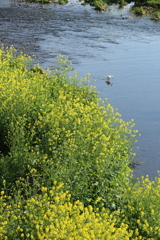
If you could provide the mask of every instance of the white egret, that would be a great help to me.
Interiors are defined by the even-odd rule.
[[[107,78],[108,81],[114,77],[112,75],[108,75]]]

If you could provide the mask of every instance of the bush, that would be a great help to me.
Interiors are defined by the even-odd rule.
[[[66,190],[71,191],[74,200],[79,199],[87,205],[91,198],[94,201],[97,197],[101,197],[102,201],[109,206],[112,206],[115,197],[121,193],[123,187],[129,179],[131,171],[129,167],[133,154],[132,149],[137,131],[132,130],[133,122],[125,122],[120,118],[120,114],[109,104],[105,102],[101,102],[96,92],[93,87],[86,84],[87,77],[78,81],[77,76],[71,77],[65,72],[69,69],[66,65],[68,60],[63,58],[59,60],[60,67],[54,70],[52,74],[53,75],[27,69],[25,64],[30,58],[22,54],[16,57],[13,49],[5,51],[1,48],[0,55],[1,71],[0,69],[1,83],[0,111],[1,141],[4,147],[1,149],[0,168],[0,181],[6,180],[8,184],[12,184],[20,177],[25,177],[30,168],[35,168],[42,175],[46,182],[46,186],[52,185],[52,181],[56,180],[65,183]]]
[[[118,0],[119,7],[122,8],[128,4],[126,0]]]
[[[68,2],[68,0],[58,0],[58,3],[61,4],[67,4]]]
[[[160,6],[160,1],[158,0],[146,0],[148,1],[144,1],[143,5],[146,6],[148,6],[152,8],[159,8]]]
[[[134,156],[133,147],[137,131],[133,129],[133,121],[126,123],[121,119],[120,114],[105,101],[101,101],[93,87],[87,84],[88,78],[78,79],[76,72],[72,78],[67,73],[70,69],[67,58],[60,57],[57,68],[53,69],[51,74],[43,70],[39,65],[31,66],[31,58],[23,54],[16,56],[14,48],[6,49],[2,47],[0,51],[0,88],[1,92],[0,99],[0,185],[0,239],[4,240],[23,239],[47,240],[54,239],[78,239],[137,240],[160,240],[160,175],[152,181],[146,176],[133,184],[131,171],[129,164]]]
[[[143,177],[134,184],[125,189],[124,190],[123,198],[121,200],[121,206],[118,210],[114,212],[115,216],[119,216],[116,218],[120,218],[122,223],[129,223],[129,229],[133,231],[133,237],[137,237],[139,236],[144,237],[140,239],[152,239],[156,240],[160,239],[160,175],[153,180],[149,180],[149,176]]]
[[[94,0],[93,3],[93,7],[94,5],[96,10],[100,10],[101,11],[106,10],[106,9],[108,6],[105,1],[101,0]]]
[[[141,16],[145,14],[146,14],[146,12],[144,8],[142,7],[133,7],[132,10],[133,13],[139,16]]]
[[[131,187],[124,189],[124,194],[120,201],[121,205],[117,210],[111,213],[108,209],[103,207],[103,203],[99,209],[96,205],[100,203],[100,198],[97,198],[95,202],[95,208],[91,205],[85,207],[83,203],[78,200],[73,203],[71,194],[64,189],[64,184],[59,184],[55,180],[52,187],[48,188],[43,184],[39,184],[40,180],[39,175],[35,169],[31,169],[26,179],[21,179],[15,182],[15,186],[11,195],[6,194],[5,187],[5,181],[3,181],[4,187],[0,193],[0,237],[2,240],[7,239],[48,239],[81,239],[79,240],[89,239],[130,240],[136,240],[140,239],[147,240],[159,240],[160,234],[160,176],[153,181],[150,181],[147,177],[138,182]],[[30,178],[32,178],[34,182],[34,186],[30,184]]]
[[[124,240],[124,239],[129,240],[129,237],[132,236],[132,231],[127,231],[128,226],[122,223],[120,227],[116,227],[116,219],[110,214],[108,210],[104,209],[100,212],[98,208],[96,213],[91,205],[84,207],[84,204],[78,200],[72,204],[70,201],[71,195],[67,192],[63,190],[63,184],[56,184],[56,181],[53,187],[49,189],[43,186],[41,188],[41,194],[30,197],[26,200],[20,195],[20,191],[14,192],[15,197],[7,196],[4,191],[1,191],[0,202],[1,211],[0,222],[0,237],[2,240],[7,239],[48,239],[46,240],[55,239],[75,239],[79,240],[90,239],[104,239],[111,240],[115,239]],[[24,181],[19,181],[16,186],[21,185]],[[10,204],[6,204],[7,201]]]
[[[156,20],[156,21],[160,20],[160,12],[156,12],[158,11],[154,12],[151,14],[151,18],[152,20]]]

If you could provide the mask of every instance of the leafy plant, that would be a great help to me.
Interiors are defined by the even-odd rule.
[[[66,0],[58,0],[58,3],[61,4],[66,4],[70,1]]]
[[[144,2],[143,3],[144,6],[148,6],[152,8],[159,8],[160,6],[160,1],[158,0],[148,0]]]
[[[41,185],[41,194],[30,196],[26,199],[20,194],[23,185],[26,188],[23,184],[29,185],[23,179],[16,183],[17,187],[17,191],[14,191],[14,197],[5,195],[5,191],[1,191],[0,200],[0,239],[31,239],[36,240],[45,239],[49,240],[54,239],[75,239],[79,240],[90,239],[106,239],[110,240],[115,239],[123,240],[124,239],[129,240],[130,236],[132,236],[132,231],[127,231],[129,225],[121,223],[119,228],[116,225],[116,219],[110,214],[108,210],[104,208],[100,211],[98,208],[95,213],[93,206],[85,207],[83,203],[78,200],[73,203],[70,200],[72,195],[63,190],[63,184],[54,183],[51,189]],[[10,204],[6,204],[7,201]]]
[[[144,8],[142,7],[133,7],[132,10],[132,12],[136,14],[137,15],[141,16],[145,14],[146,14],[146,12]]]
[[[98,10],[102,11],[106,10],[108,6],[105,1],[101,0],[94,0],[93,2],[93,6],[95,6],[95,9]]]
[[[31,239],[35,240],[46,239],[75,239],[79,240],[88,239],[117,239],[136,240],[140,239],[147,240],[151,239],[160,240],[160,175],[152,181],[147,176],[133,183],[132,172],[129,166],[134,156],[133,147],[138,131],[133,130],[133,120],[125,122],[121,119],[121,115],[106,101],[101,101],[93,86],[88,85],[89,73],[84,79],[78,79],[78,75],[75,71],[73,78],[67,74],[71,69],[69,60],[60,55],[57,62],[58,67],[52,69],[51,74],[45,71],[38,65],[30,67],[31,58],[23,54],[17,56],[14,48],[6,49],[1,47],[0,55],[0,141],[0,239]]]
[[[127,1],[123,0],[120,0],[116,3],[118,3],[121,8],[122,6],[122,8],[128,4]]]
[[[11,184],[21,177],[25,177],[31,167],[35,168],[42,176],[47,186],[52,185],[52,181],[56,180],[65,183],[66,190],[70,191],[74,200],[78,199],[87,204],[90,198],[93,202],[97,197],[101,197],[102,201],[108,206],[112,206],[114,199],[122,190],[123,186],[129,179],[131,172],[129,165],[134,154],[132,151],[136,135],[136,131],[132,130],[133,122],[125,122],[121,119],[120,115],[107,101],[101,102],[97,93],[92,86],[87,86],[88,77],[78,80],[76,72],[74,77],[70,77],[66,71],[70,69],[67,65],[68,60],[62,57],[59,59],[59,67],[53,70],[52,75],[48,74],[43,74],[41,69],[34,67],[30,70],[26,68],[23,62],[27,57],[22,55],[17,58],[9,50],[6,52],[2,49],[0,53],[1,65],[1,76],[0,123],[3,134],[1,140],[7,148],[7,153],[2,150],[0,161],[0,169],[1,183],[5,178],[7,183]],[[19,63],[14,64],[15,61]]]
[[[154,11],[151,15],[151,19],[154,20],[160,20],[160,14],[157,10],[155,13]]]
[[[144,238],[141,239],[160,239],[160,175],[153,180],[150,180],[148,176],[140,178],[135,184],[131,185],[124,189],[124,193],[121,201],[121,205],[116,213],[115,210],[115,217],[117,213],[121,220],[120,222],[126,223],[130,223],[128,228],[134,232],[132,237],[136,237],[140,236]]]

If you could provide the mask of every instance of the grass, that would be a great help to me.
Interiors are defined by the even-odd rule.
[[[144,5],[147,6],[149,6],[153,8],[159,8],[160,6],[160,1],[158,0],[149,0],[145,1]]]
[[[141,16],[146,14],[146,10],[142,7],[133,7],[132,10],[133,13],[138,16]]]
[[[149,16],[151,20],[159,21],[160,19],[160,12],[156,9],[158,8],[154,8],[149,6],[141,6],[139,7],[133,6],[131,11],[136,15],[138,16],[147,15]]]
[[[88,86],[89,73],[82,79],[78,79],[78,75],[75,71],[73,78],[68,73],[71,69],[69,59],[59,55],[57,62],[58,66],[50,72],[43,70],[39,65],[33,66],[29,63],[32,59],[22,53],[17,56],[14,48],[6,49],[2,47],[0,51],[0,61],[1,65],[0,72],[0,141],[1,145],[0,164],[0,239],[39,239],[110,239],[153,239],[158,240],[160,236],[160,214],[160,177],[155,178],[153,182],[147,177],[133,184],[132,177],[132,172],[129,166],[134,157],[134,145],[138,130],[133,130],[134,124],[133,120],[125,123],[118,112],[109,104],[107,100],[103,101],[99,98],[94,86]]]
[[[151,18],[153,20],[159,21],[160,19],[160,12],[158,11],[156,11],[152,13]]]

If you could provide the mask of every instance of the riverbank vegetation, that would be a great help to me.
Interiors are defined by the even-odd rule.
[[[66,0],[56,0],[58,1],[54,0],[30,0],[27,2],[37,3],[46,4],[55,3],[56,2],[61,5],[62,4],[66,4],[70,1]]]
[[[150,19],[153,20],[160,20],[160,9],[145,5],[144,6],[139,4],[137,4],[133,6],[131,10],[131,13],[132,11],[135,15],[139,16],[146,15],[150,16]]]
[[[131,9],[131,12],[138,16],[146,15],[150,16],[152,20],[160,20],[160,0],[150,0],[152,1],[146,0],[147,1],[141,0],[137,0],[139,1],[135,1],[134,4]],[[95,6],[95,9],[98,10],[103,11],[107,9],[109,5],[116,4],[118,4],[120,8],[122,8],[126,5],[131,3],[134,1],[126,0],[85,0],[85,3],[89,3],[90,5]]]
[[[134,145],[138,132],[134,127],[133,119],[129,122],[124,122],[118,112],[106,101],[100,99],[94,87],[88,84],[89,74],[79,80],[76,71],[72,77],[67,72],[71,70],[69,60],[60,55],[57,61],[57,66],[50,71],[44,71],[39,65],[31,66],[31,57],[22,54],[17,56],[14,48],[6,49],[2,47],[0,51],[0,89],[1,93],[0,98],[0,231],[1,239],[67,239],[127,239],[151,239],[158,240],[160,236],[160,176],[151,181],[148,176],[133,182],[132,171],[129,166],[134,160]]]
[[[137,0],[136,2],[135,0],[133,7],[131,8],[131,12],[135,13],[135,15],[139,16],[146,15],[150,16],[152,20],[160,20],[160,0]],[[134,1],[128,0],[84,0],[83,5],[88,4],[95,7],[95,9],[101,11],[105,11],[108,7],[110,5],[114,4],[118,4],[120,8],[122,8],[126,5],[131,3]],[[30,2],[41,3],[43,4],[56,2],[60,4],[65,4],[69,2],[69,0],[57,0],[59,1],[53,0],[27,0]]]

